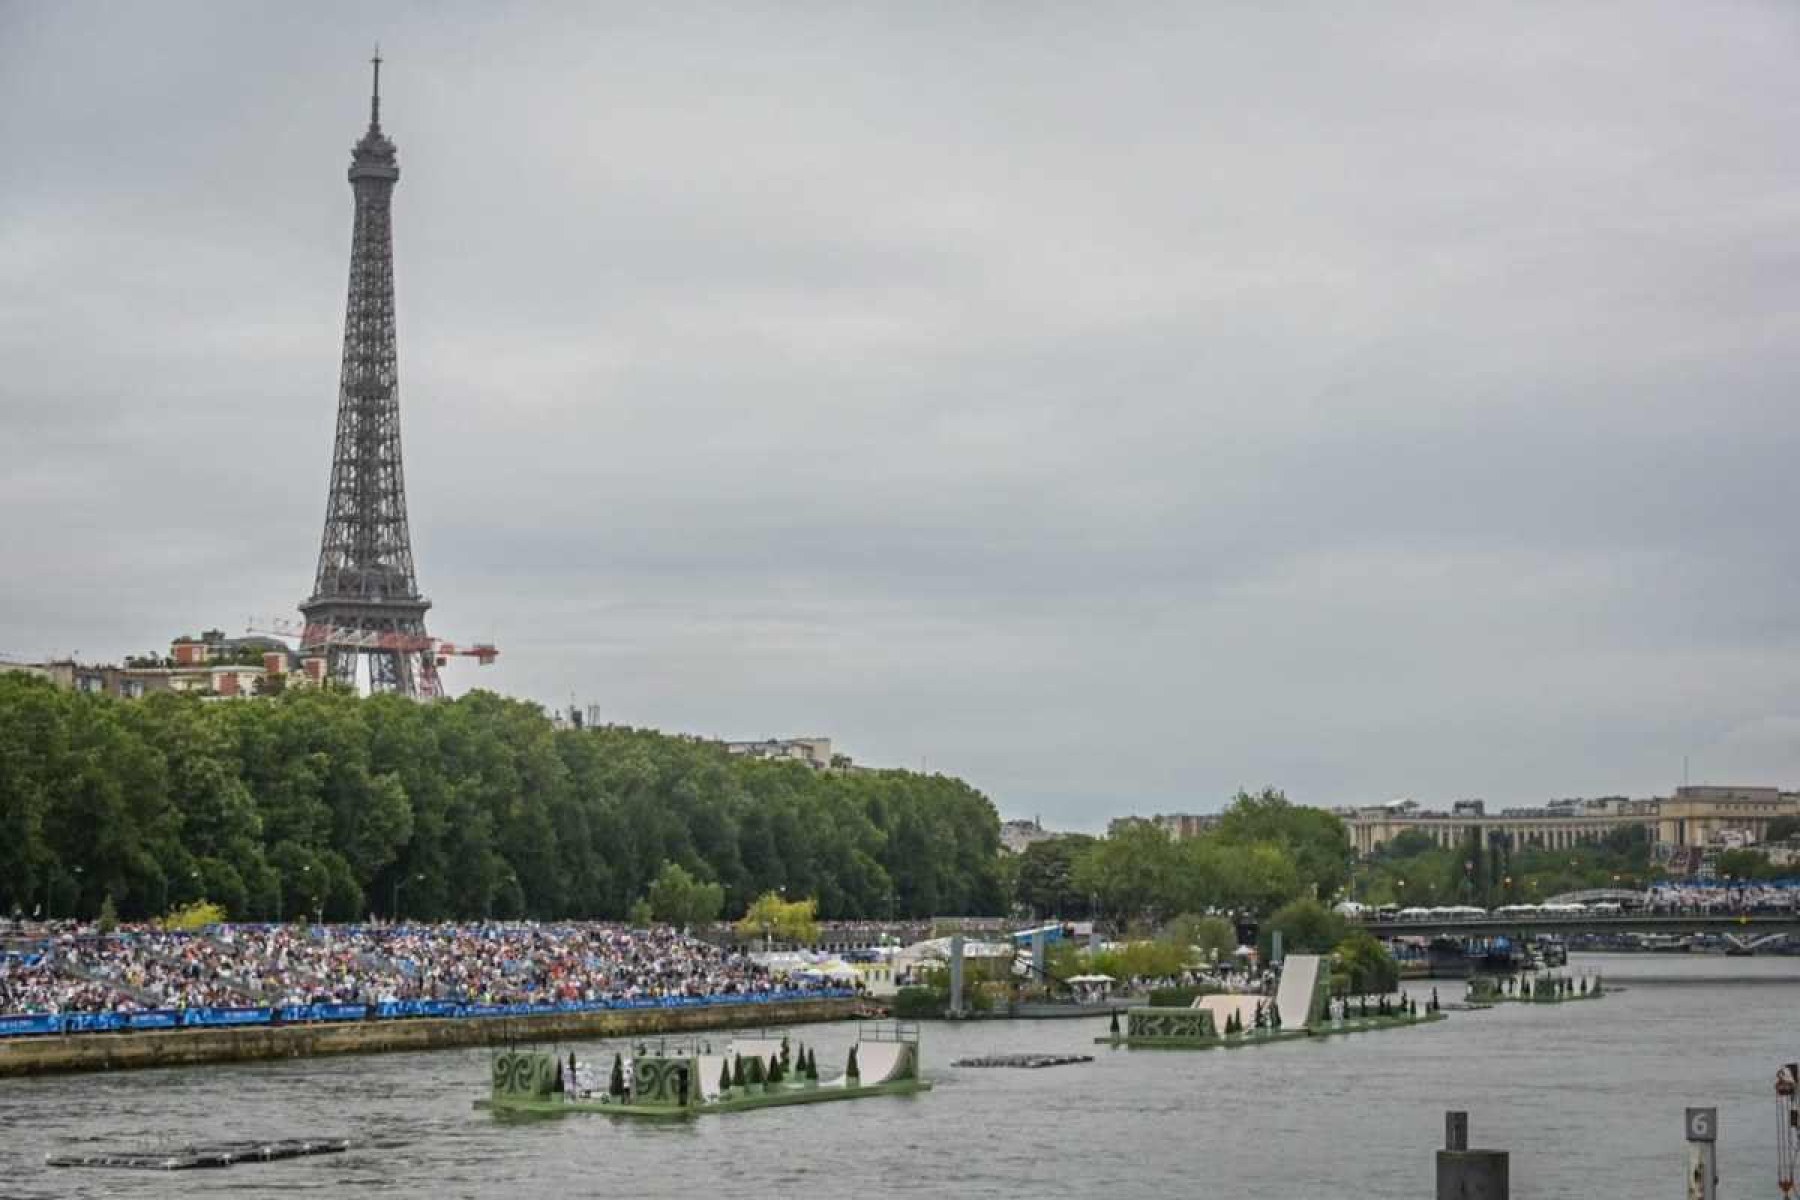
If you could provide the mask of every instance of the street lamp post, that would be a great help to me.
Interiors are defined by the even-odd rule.
[[[399,897],[402,889],[408,882],[422,882],[426,877],[421,873],[409,878],[403,877],[396,877],[393,886],[393,895],[390,916],[392,920],[398,922],[400,916],[399,905]]]
[[[316,909],[318,905],[317,897],[313,892],[310,879],[311,869],[310,864],[303,864],[301,871],[303,885],[302,889],[308,909]]]

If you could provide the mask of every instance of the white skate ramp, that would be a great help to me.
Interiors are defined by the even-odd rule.
[[[1233,1015],[1237,1016],[1243,1028],[1247,1030],[1253,1027],[1256,1009],[1265,998],[1255,995],[1231,994],[1214,994],[1196,998],[1191,1006],[1212,1013],[1215,1032],[1224,1034],[1228,1018]]]
[[[722,1072],[729,1061],[724,1055],[697,1055],[700,1090],[702,1097],[707,1100],[716,1100],[720,1094],[719,1084]]]
[[[1284,1028],[1298,1029],[1305,1027],[1311,1018],[1313,1000],[1323,966],[1322,956],[1314,955],[1291,954],[1285,957],[1275,1000]]]
[[[744,1038],[733,1038],[727,1051],[734,1056],[740,1056],[747,1060],[753,1057],[761,1058],[765,1068],[771,1058],[779,1058],[781,1051],[781,1039]]]
[[[905,1058],[906,1045],[895,1042],[858,1042],[857,1047],[858,1064],[861,1083],[867,1086],[891,1081],[900,1070]]]

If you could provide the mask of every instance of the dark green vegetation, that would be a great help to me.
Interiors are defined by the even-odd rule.
[[[1264,914],[1299,896],[1333,897],[1349,882],[1352,851],[1342,822],[1330,812],[1293,805],[1278,790],[1266,789],[1259,793],[1238,793],[1215,829],[1200,837],[1175,841],[1163,829],[1145,822],[1131,826],[1104,840],[1074,835],[1036,842],[1009,864],[1009,881],[1015,903],[1037,916],[1078,918],[1096,914],[1129,921],[1141,918],[1154,925],[1178,914],[1218,909]]]
[[[556,731],[536,706],[480,692],[436,705],[302,690],[248,702],[210,702],[168,694],[130,702],[62,690],[23,676],[0,674],[0,909],[95,917],[110,896],[120,919],[138,919],[204,896],[223,905],[235,919],[359,919],[371,912],[419,917],[619,918],[636,903],[692,920],[716,910],[739,912],[764,891],[817,898],[820,918],[1000,912],[997,815],[988,799],[959,780],[895,771],[827,775],[798,764],[734,761],[715,745],[633,730]]]
[[[1475,836],[1454,848],[1440,848],[1428,835],[1417,831],[1404,832],[1384,845],[1364,864],[1358,866],[1354,886],[1357,899],[1370,903],[1415,906],[1466,904],[1488,907],[1520,903],[1538,903],[1563,892],[1610,887],[1639,888],[1662,875],[1652,864],[1649,830],[1633,827],[1614,831],[1599,841],[1561,850],[1508,846],[1498,836],[1485,843]]]

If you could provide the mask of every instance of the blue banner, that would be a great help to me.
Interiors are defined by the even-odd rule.
[[[87,1014],[66,1014],[63,1019],[64,1023],[64,1031],[68,1033],[113,1031],[123,1027],[124,1017],[116,1013],[89,1013]]]
[[[250,1008],[190,1008],[183,1015],[182,1024],[186,1026],[234,1026],[268,1024],[273,1020],[273,1011],[267,1007]]]
[[[279,1010],[263,1007],[160,1010],[130,1013],[26,1014],[0,1015],[0,1037],[51,1034],[190,1027],[224,1027],[264,1025],[276,1020],[290,1022],[363,1020],[371,1013],[370,1005],[326,1003],[282,1006]],[[484,1018],[598,1011],[738,1005],[855,997],[856,989],[835,987],[822,989],[723,994],[705,997],[686,996],[614,998],[589,1001],[538,1002],[506,1004],[466,1004],[445,1000],[383,1001],[373,1008],[374,1015],[385,1020],[424,1017]]]
[[[174,1028],[179,1025],[181,1014],[175,1010],[152,1010],[126,1014],[126,1026],[131,1029],[161,1029]]]

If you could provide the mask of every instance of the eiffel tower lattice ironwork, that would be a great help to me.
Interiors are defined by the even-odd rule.
[[[359,658],[368,658],[370,689],[421,697],[439,696],[441,689],[423,618],[430,605],[417,586],[406,508],[399,418],[391,225],[391,197],[399,175],[395,145],[381,130],[379,106],[380,54],[376,50],[369,128],[353,149],[348,178],[354,193],[354,218],[339,405],[326,516],[313,594],[299,607],[309,627],[361,630],[401,636],[373,640],[367,645],[302,638],[302,652],[326,657],[331,680],[355,686]]]

